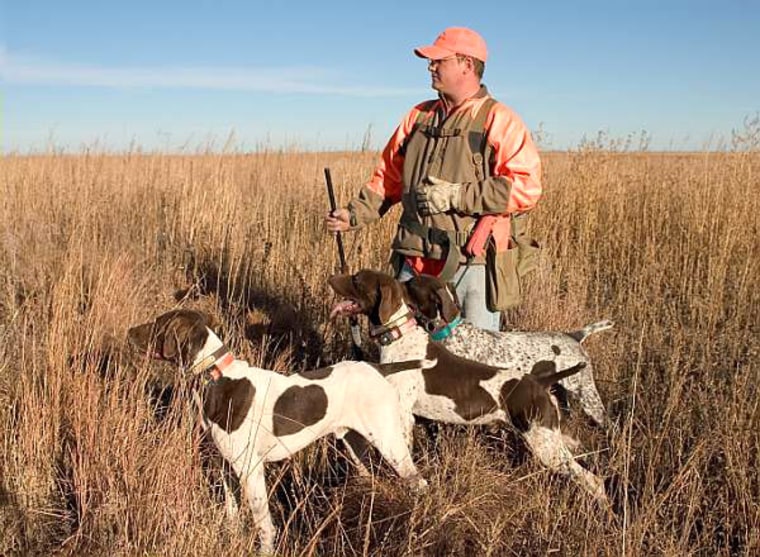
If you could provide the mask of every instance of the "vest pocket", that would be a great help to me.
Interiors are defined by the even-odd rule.
[[[540,252],[541,248],[537,241],[524,234],[510,240],[508,249],[504,251],[497,251],[494,241],[489,242],[486,253],[486,301],[489,311],[502,311],[519,305],[522,298],[522,288],[521,281],[524,276],[537,267]]]
[[[493,242],[489,242],[486,254],[486,303],[489,311],[502,311],[518,305],[521,300],[521,291],[520,278],[518,274],[519,254],[519,247],[511,245],[506,251],[497,252]]]
[[[541,248],[539,243],[531,237],[524,235],[513,239],[517,246],[518,254],[517,273],[518,277],[522,277],[537,267]]]

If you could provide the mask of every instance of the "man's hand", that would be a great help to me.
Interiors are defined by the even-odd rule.
[[[327,231],[334,233],[347,231],[350,227],[350,212],[346,209],[336,209],[336,210],[328,213],[325,217],[324,221]]]
[[[421,215],[426,216],[445,212],[451,209],[457,209],[461,192],[462,184],[449,182],[433,176],[428,176],[423,183],[418,186],[416,196],[417,207]]]

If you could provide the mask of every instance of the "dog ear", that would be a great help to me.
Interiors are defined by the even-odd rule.
[[[447,286],[444,286],[437,289],[435,293],[438,300],[438,307],[442,317],[445,322],[449,323],[455,319],[460,312],[458,305]]]
[[[185,341],[181,346],[181,354],[184,366],[192,363],[205,344],[208,338],[208,331],[205,323],[196,322],[193,326],[188,329]]]
[[[163,331],[159,340],[161,344],[160,354],[162,358],[172,361],[179,361],[179,349],[181,341],[178,337],[176,327],[170,326]]]
[[[381,324],[387,323],[400,306],[402,297],[398,290],[397,284],[395,281],[388,284],[380,284],[379,288],[380,292],[380,300],[378,312]]]
[[[184,365],[191,363],[206,341],[208,334],[206,330],[208,315],[196,311],[194,315],[175,316],[164,328],[159,339],[161,346],[161,354],[163,358]]]
[[[198,313],[201,315],[204,325],[213,330],[218,328],[220,324],[219,319],[215,315],[208,313],[199,311]]]

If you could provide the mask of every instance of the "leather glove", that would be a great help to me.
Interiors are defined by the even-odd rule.
[[[449,182],[433,176],[428,176],[423,183],[417,187],[416,200],[419,213],[424,216],[428,216],[445,212],[451,209],[457,209],[463,184]]]

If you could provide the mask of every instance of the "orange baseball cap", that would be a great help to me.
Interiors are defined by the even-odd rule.
[[[480,34],[470,29],[462,27],[451,27],[444,30],[436,39],[432,45],[419,47],[414,50],[415,54],[421,58],[434,59],[442,59],[457,54],[461,54],[473,57],[486,63],[487,55],[487,47],[485,41]]]

